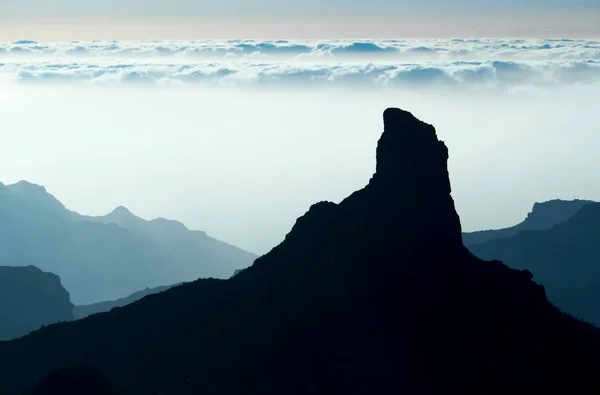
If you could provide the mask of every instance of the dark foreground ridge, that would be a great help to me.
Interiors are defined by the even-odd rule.
[[[377,148],[377,171],[366,187],[338,204],[323,202],[314,205],[296,223],[281,245],[229,280],[198,280],[143,299],[128,306],[71,323],[54,325],[16,341],[0,345],[0,380],[7,395],[32,386],[56,369],[78,365],[94,367],[125,392],[135,389],[164,394],[492,394],[598,393],[599,332],[593,327],[562,314],[548,302],[543,287],[531,282],[531,273],[510,269],[498,261],[484,262],[473,256],[462,244],[460,222],[453,203],[447,169],[448,149],[437,137],[433,127],[398,109],[387,109],[384,114],[385,129]],[[73,370],[63,370],[64,385],[72,385]],[[85,382],[78,391],[86,394]]]

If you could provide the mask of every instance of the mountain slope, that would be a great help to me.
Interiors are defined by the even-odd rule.
[[[22,336],[43,326],[62,321],[70,321],[73,317],[73,305],[70,301],[69,293],[63,288],[59,277],[51,273],[46,273],[35,267],[29,266],[27,267],[0,267],[0,340],[8,340]]]
[[[128,306],[66,324],[57,324],[15,341],[0,344],[0,381],[8,395],[35,384],[51,371],[73,365],[94,366],[116,385],[166,394],[450,394],[596,393],[600,388],[596,375],[600,364],[600,335],[596,328],[566,316],[547,301],[543,287],[531,282],[531,273],[510,269],[498,261],[484,262],[472,255],[462,244],[461,225],[452,200],[447,169],[448,149],[437,137],[434,128],[402,110],[389,109],[384,112],[384,132],[377,146],[377,170],[367,186],[338,204],[323,202],[315,204],[300,218],[283,242],[248,268],[227,280],[199,280],[142,299]]]
[[[466,246],[470,246],[484,243],[490,240],[501,238],[508,238],[513,236],[521,231],[532,230],[547,230],[558,224],[568,220],[582,208],[595,202],[586,200],[578,200],[566,201],[557,199],[541,203],[535,203],[531,211],[524,221],[512,227],[494,230],[487,230],[465,233],[463,233],[463,241]]]
[[[530,270],[535,276],[535,280],[545,286],[550,300],[560,308],[576,316],[600,326],[600,203],[593,203],[585,206],[570,219],[544,231],[524,231],[510,238],[492,240],[482,244],[471,246],[471,251],[483,259],[500,259],[513,268]]]
[[[153,288],[148,288],[134,293],[124,298],[118,299],[117,300],[100,302],[89,305],[85,305],[75,306],[73,310],[74,319],[80,319],[93,314],[109,311],[116,307],[123,307],[139,300],[147,296],[165,291],[173,287],[173,286],[165,286]]]
[[[68,210],[42,187],[24,182],[11,185],[0,185],[0,261],[10,265],[21,266],[34,265],[44,270],[58,274],[77,305],[119,298],[141,289],[192,280],[201,277],[228,278],[235,269],[248,267],[256,257],[249,253],[211,238],[202,232],[192,232],[180,224],[176,232],[171,231],[171,222],[165,220],[151,221],[153,233],[117,225],[110,218],[90,219]],[[132,215],[143,227],[147,222]]]

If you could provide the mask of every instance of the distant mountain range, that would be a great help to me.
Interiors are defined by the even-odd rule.
[[[500,259],[509,266],[518,269],[532,271],[535,280],[544,286],[550,300],[557,306],[570,314],[600,326],[600,204],[586,201],[554,201],[535,205],[544,209],[538,217],[540,226],[535,230],[526,227],[513,235],[507,237],[503,230],[497,232],[504,237],[490,239],[485,242],[468,246],[470,250],[481,259]]]
[[[71,321],[73,317],[73,305],[70,301],[69,294],[62,285],[59,277],[51,273],[46,273],[33,266],[25,267],[0,267],[0,341],[13,339],[22,336],[43,326],[62,321]]]
[[[41,186],[22,181],[12,185],[0,185],[0,263],[11,266],[36,266],[43,270],[58,274],[75,304],[79,305],[117,299],[142,289],[194,280],[198,278],[228,278],[235,270],[247,267],[256,259],[255,255],[210,237],[205,232],[189,230],[180,222],[163,219],[147,221],[137,217],[122,206],[104,217],[86,217],[67,209]]]
[[[365,187],[338,203],[316,202],[296,223],[280,245],[228,280],[202,279],[149,296],[127,306],[69,323],[55,324],[12,342],[0,343],[0,378],[3,394],[12,395],[33,387],[31,394],[66,393],[87,394],[104,387],[103,395],[145,394],[212,395],[398,394],[411,395],[435,394],[490,395],[521,394],[600,394],[600,330],[565,314],[548,301],[544,288],[532,281],[531,271],[511,269],[498,261],[483,261],[472,254],[462,243],[461,223],[453,202],[447,166],[448,148],[438,138],[434,127],[399,109],[388,109],[383,113],[384,131],[378,143],[376,171]]]
[[[493,230],[485,230],[473,232],[463,233],[463,242],[467,246],[484,243],[492,239],[505,238],[511,237],[522,231],[531,230],[547,230],[560,223],[569,219],[578,212],[581,208],[595,202],[587,200],[561,200],[557,199],[541,203],[535,203],[532,209],[523,222],[511,227]]]

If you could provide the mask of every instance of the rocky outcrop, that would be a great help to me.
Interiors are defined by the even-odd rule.
[[[467,247],[478,244],[481,244],[494,239],[509,238],[514,236],[522,231],[533,230],[548,230],[556,225],[564,222],[570,219],[584,207],[595,202],[587,200],[574,200],[568,201],[556,199],[541,203],[535,203],[531,211],[523,222],[511,227],[501,229],[477,231],[463,234],[463,242]]]
[[[58,276],[51,273],[46,273],[35,267],[29,266],[27,267],[0,267],[0,340],[9,340],[23,336],[43,326],[62,321],[69,321],[73,319],[73,305],[70,301],[69,293],[64,289]]]
[[[227,280],[198,280],[143,299],[131,305],[68,324],[52,326],[20,340],[0,345],[0,379],[9,394],[36,383],[36,379],[58,368],[81,362],[96,367],[118,385],[164,393],[191,394],[391,394],[479,394],[594,393],[600,390],[596,377],[600,362],[599,333],[594,327],[566,316],[548,302],[544,288],[532,282],[530,272],[511,269],[497,261],[483,262],[462,246],[460,222],[452,200],[447,168],[448,150],[433,128],[400,109],[387,109],[384,114],[384,131],[377,148],[377,170],[367,186],[338,204],[323,202],[314,204],[279,245],[248,268]]]

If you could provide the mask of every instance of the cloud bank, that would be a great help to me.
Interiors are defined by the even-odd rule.
[[[107,41],[42,43],[26,40],[0,44],[0,83],[60,83],[117,85],[128,84],[258,87],[344,87],[411,88],[444,86],[474,89],[554,86],[558,84],[598,84],[600,80],[600,41],[560,39],[526,40],[453,39],[449,40],[361,40],[300,41],[282,40],[259,41],[253,40],[161,41],[125,42]]]

